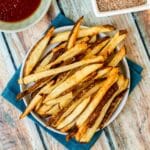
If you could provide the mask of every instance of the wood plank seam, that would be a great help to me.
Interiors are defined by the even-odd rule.
[[[44,150],[48,150],[48,149],[44,141],[44,140],[41,130],[43,129],[39,129],[41,128],[36,124],[35,125],[36,127],[40,137],[41,141],[43,145]]]
[[[17,68],[14,60],[11,52],[10,48],[6,39],[6,37],[4,33],[2,33],[2,36],[4,40],[6,46],[11,59],[13,66],[15,70],[15,72]]]
[[[137,19],[135,15],[134,14],[133,12],[132,15],[133,19],[138,31],[140,37],[143,44],[145,50],[148,56],[148,57],[150,61],[150,56],[147,45],[146,44],[144,40],[144,38],[140,30],[140,28],[136,19]]]
[[[64,16],[65,15],[64,11],[59,0],[56,0],[57,5],[60,11],[60,14],[61,12]]]
[[[6,39],[6,37],[4,33],[2,33],[2,36],[4,40],[5,44],[7,48],[8,54],[9,52],[10,58],[11,59],[15,72],[17,69],[14,59],[10,50],[10,48]],[[46,144],[45,144],[42,133],[41,134],[41,129],[39,128],[37,124],[34,123],[37,130],[42,143],[44,148],[44,150],[47,150]]]
[[[107,127],[103,129],[104,131],[105,136],[106,135],[108,142],[110,146],[111,150],[115,150],[115,146],[112,139],[109,131]]]

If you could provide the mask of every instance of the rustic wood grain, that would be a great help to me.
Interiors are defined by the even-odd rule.
[[[22,145],[24,148],[25,149],[29,149],[32,147],[34,150],[37,146],[38,147],[41,149],[43,149],[43,145],[36,129],[35,125],[26,119],[21,122],[18,118],[20,113],[12,106],[5,101],[1,96],[0,99],[0,148],[1,150],[16,149],[22,149]],[[0,52],[1,50],[0,57],[0,66],[1,70],[0,83],[0,92],[2,92],[2,91],[6,85],[8,80],[9,80],[14,72],[15,72],[14,67],[11,60],[10,55],[7,50],[7,48],[4,41],[3,40],[2,34],[0,34]],[[37,140],[32,140],[35,139]]]
[[[147,49],[149,57],[150,57],[150,10],[146,10],[146,11],[139,12],[134,14],[135,18],[136,21],[139,27],[139,32],[140,32],[144,42],[145,42],[145,46]]]
[[[83,1],[77,0],[61,0],[60,2],[61,6],[64,11],[65,15],[74,20],[74,21],[81,16],[84,15],[84,25],[107,24],[109,23],[114,25],[120,29],[125,28],[129,31],[128,37],[125,43],[128,50],[127,54],[129,58],[133,60],[142,66],[143,66],[144,70],[142,74],[143,78],[141,82],[131,94],[129,98],[125,107],[122,112],[118,117],[107,129],[112,139],[114,149],[121,149],[130,150],[134,149],[138,150],[145,149],[149,149],[150,137],[147,133],[150,133],[150,115],[149,111],[150,107],[150,95],[149,91],[150,87],[150,62],[141,39],[135,23],[134,19],[131,14],[102,18],[96,18],[92,11],[91,3],[90,0],[81,0]]]
[[[128,57],[130,58],[144,67],[144,70],[142,74],[143,78],[141,82],[131,94],[125,107],[122,112],[118,117],[105,131],[100,138],[92,148],[94,150],[100,150],[119,149],[130,150],[134,149],[139,150],[146,149],[150,149],[149,142],[150,144],[150,135],[149,137],[150,129],[150,112],[149,114],[150,106],[150,95],[149,91],[150,87],[150,61],[146,52],[150,45],[149,42],[150,35],[149,30],[150,19],[148,19],[150,15],[148,10],[144,14],[139,13],[134,15],[129,14],[125,15],[102,18],[96,18],[92,10],[91,4],[91,0],[58,0],[60,6],[64,12],[66,16],[76,21],[80,16],[85,15],[84,24],[91,26],[97,24],[104,24],[108,23],[112,24],[116,26],[120,29],[127,28],[129,32],[129,36],[125,43],[128,49]],[[40,130],[43,142],[39,136],[39,133],[36,129],[35,125],[28,119],[20,121],[18,119],[20,113],[13,107],[8,104],[1,98],[0,99],[0,149],[35,149],[39,150],[46,149],[61,150],[65,148],[62,145],[52,138],[51,136],[41,129]],[[57,5],[56,0],[53,0],[52,4],[48,12],[45,16],[39,23],[27,30],[22,32],[10,34],[4,34],[3,38],[0,34],[0,52],[0,66],[1,70],[0,83],[0,92],[4,88],[7,82],[14,72],[14,66],[11,60],[13,59],[14,63],[18,68],[23,60],[25,55],[30,48],[48,28],[51,24],[51,20],[58,14],[59,10]],[[11,51],[12,59],[10,57],[8,50],[4,41],[4,37]],[[141,41],[141,35],[144,39]],[[145,41],[145,45],[141,42]],[[139,31],[142,32],[140,36]]]

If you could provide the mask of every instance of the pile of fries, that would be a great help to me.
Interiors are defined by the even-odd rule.
[[[23,72],[23,77],[18,80],[19,84],[29,85],[25,90],[17,95],[17,99],[21,99],[25,96],[29,95],[30,101],[27,107],[20,118],[24,118],[28,114],[33,111],[46,121],[45,123],[59,131],[67,133],[66,139],[74,138],[80,142],[89,142],[96,131],[105,127],[107,123],[120,103],[124,94],[127,89],[129,81],[121,72],[119,65],[118,65],[125,55],[126,51],[123,43],[118,51],[116,50],[122,42],[127,37],[127,31],[125,30],[116,31],[114,27],[110,25],[97,26],[86,28],[81,28],[81,24],[83,20],[82,16],[76,23],[71,31],[61,32],[63,33],[54,33],[54,27],[51,27],[44,37],[34,46],[26,60]],[[53,44],[58,43],[56,47],[51,50],[50,52],[46,53],[46,49],[49,44]],[[112,36],[100,38],[99,33],[109,33],[112,32]]]

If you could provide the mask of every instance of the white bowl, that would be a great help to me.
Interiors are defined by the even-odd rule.
[[[96,0],[91,0],[94,13],[95,13],[96,17],[104,17],[109,16],[122,14],[134,12],[141,11],[145,10],[150,9],[150,0],[147,0],[147,3],[146,4],[134,7],[123,9],[118,10],[106,11],[101,12],[98,8]]]
[[[128,89],[124,95],[124,96],[119,106],[107,124],[108,125],[117,117],[123,108],[126,102],[128,97],[130,84],[128,85]],[[66,135],[66,133],[61,132],[53,128],[46,125],[44,121],[44,120],[41,119],[39,115],[32,111],[31,113],[33,117],[45,127],[52,131],[53,131],[60,134]],[[123,73],[129,80],[130,82],[130,73],[126,58],[123,58],[123,59],[120,65]],[[64,27],[61,27],[56,29],[55,32],[56,33],[67,31],[72,29],[73,26],[68,26]],[[32,48],[28,51],[28,52],[25,59],[24,59],[21,70],[20,77],[21,79],[23,76],[23,72],[25,63],[28,56]],[[23,99],[24,102],[26,106],[28,105],[29,101],[29,97],[27,96],[26,95]],[[56,46],[56,44],[52,44],[47,47],[46,52],[50,51],[52,48]],[[23,91],[27,86],[20,84],[20,90]],[[100,34],[101,37],[107,36],[104,34]],[[82,28],[87,28],[84,26],[82,26]],[[36,43],[32,46],[34,47],[34,46]]]
[[[42,19],[43,16],[45,15],[49,8],[51,3],[51,0],[41,0],[41,3],[40,4],[33,14],[27,18],[23,20],[15,22],[8,22],[0,21],[0,31],[7,32],[17,32],[22,31],[30,27],[35,24]]]

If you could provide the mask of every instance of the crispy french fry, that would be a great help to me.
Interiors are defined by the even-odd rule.
[[[113,67],[117,66],[120,61],[122,60],[126,53],[125,47],[122,47],[115,55],[111,61],[109,62],[108,66],[112,66]]]
[[[49,64],[54,58],[57,52],[58,53],[59,51],[60,55],[63,48],[64,49],[65,48],[67,43],[66,42],[62,42],[64,43],[61,43],[50,51],[51,52],[47,53],[45,57],[43,58],[42,59],[39,63],[35,69],[34,73],[35,72],[39,72],[41,68]]]
[[[44,66],[48,65],[49,63],[59,56],[61,55],[64,50],[62,50],[66,47],[67,43],[66,42],[62,42],[64,43],[61,43],[57,46],[54,48],[47,54],[46,55],[37,66],[34,72],[37,73],[38,72],[42,72],[40,71],[44,70]],[[82,38],[76,41],[77,44],[84,43],[88,42],[90,38],[89,37],[86,37]]]
[[[99,53],[100,50],[108,43],[110,39],[107,37],[104,38],[95,43],[94,44],[92,47],[90,53],[89,51],[89,56],[90,54],[97,55],[95,54]]]
[[[81,66],[86,65],[93,63],[103,62],[103,58],[102,56],[98,56],[92,59],[80,60],[82,61],[76,62],[74,63],[69,65],[60,67],[55,69],[51,69],[46,71],[33,74],[30,75],[25,77],[24,78],[19,80],[19,83],[22,84],[27,84],[38,80],[43,78],[50,77],[50,76],[58,74],[64,72],[77,68]]]
[[[75,125],[74,121],[72,122],[63,128],[59,130],[62,132],[66,132],[70,129],[73,128],[74,124]]]
[[[81,38],[82,37],[95,35],[99,33],[110,32],[114,30],[115,28],[113,26],[109,25],[105,25],[101,26],[97,26],[81,29],[79,31],[78,38]],[[70,31],[65,31],[67,32],[58,33],[55,35],[54,36],[50,43],[52,44],[55,43],[65,41],[67,40],[70,34]]]
[[[103,97],[103,98],[100,103],[99,103],[95,109],[86,121],[82,124],[78,130],[78,132],[76,134],[76,139],[80,140],[80,139],[82,136],[86,131],[89,126],[89,129],[92,125],[93,124],[94,124],[96,120],[99,115],[101,110],[102,110],[105,105],[114,94],[118,89],[118,86],[116,82],[115,84],[113,84]]]
[[[79,30],[80,30],[80,26],[83,20],[83,16],[80,18],[79,19],[75,24],[73,28],[70,33],[68,38],[67,49],[69,49],[73,47],[75,45]]]
[[[93,35],[92,37],[91,35],[91,38],[89,42],[90,43],[95,43],[97,39],[97,35]]]
[[[62,104],[66,101],[72,99],[73,99],[73,97],[72,92],[69,93],[63,96],[59,97],[55,99],[51,99],[45,102],[44,104],[47,105],[54,105],[58,103],[59,103],[61,108],[61,104]]]
[[[39,115],[52,115],[56,113],[58,112],[56,111],[58,111],[72,100],[73,96],[71,92],[63,96],[56,99],[51,100],[47,101],[48,102],[44,104],[37,112]]]
[[[96,79],[104,77],[107,77],[105,76],[109,74],[108,73],[112,70],[112,67],[105,67],[107,68],[100,69],[97,74],[95,78]]]
[[[114,68],[110,73],[110,74],[104,84],[103,87],[101,87],[94,97],[90,104],[88,106],[84,111],[78,118],[76,122],[76,125],[79,127],[83,124],[90,115],[94,110],[99,103],[102,99],[103,97],[111,86],[118,80],[118,69]]]
[[[88,98],[83,99],[83,101],[74,109],[72,113],[67,116],[62,122],[59,123],[61,124],[57,124],[59,125],[55,128],[60,129],[64,127],[68,124],[70,123],[83,111],[90,101],[91,97],[86,97]]]
[[[39,71],[39,72],[44,71],[49,69],[53,66],[58,64],[62,62],[72,58],[77,55],[79,55],[79,54],[84,52],[86,50],[87,46],[88,45],[84,43],[80,43],[76,45],[72,48],[64,53],[53,62],[47,65],[40,68]]]
[[[111,54],[119,43],[125,39],[127,35],[127,31],[125,30],[119,30],[121,31],[117,32],[107,45],[100,51],[100,55],[102,55],[106,58]]]
[[[77,40],[76,43],[77,44],[82,43],[86,43],[91,39],[88,37],[84,37],[82,38]]]
[[[118,81],[118,85],[119,87],[118,91],[115,92],[115,93],[105,105],[101,111],[100,110],[100,115],[98,115],[98,117],[93,126],[87,130],[86,134],[80,136],[80,142],[88,142],[92,137],[97,129],[101,123],[107,111],[115,97],[120,93],[126,89],[126,84],[123,84],[126,82],[124,78],[122,77],[120,77]],[[76,138],[78,139],[77,135],[76,133]],[[81,131],[80,133],[82,134]]]
[[[76,72],[61,84],[54,89],[48,96],[47,99],[50,99],[55,98],[68,89],[74,86],[80,82],[87,76],[98,69],[103,65],[99,64],[93,64],[88,66],[87,66],[80,70]]]
[[[53,106],[50,110],[46,112],[46,115],[51,115],[49,116],[54,115],[57,113],[57,112],[61,110],[60,104],[57,104]]]
[[[51,92],[52,88],[52,84],[50,83],[49,83],[45,85],[39,92],[32,100],[26,108],[24,112],[21,114],[20,119],[24,118],[24,117],[30,113],[40,101],[42,98],[43,97],[42,94],[49,94],[47,93]]]
[[[43,99],[41,99],[37,105],[36,105],[34,110],[35,110],[36,113],[40,107],[41,107]]]
[[[124,91],[122,90],[124,92],[120,92],[120,94],[116,96],[112,103],[111,104],[107,112],[106,111],[106,115],[105,115],[103,120],[99,127],[100,129],[104,128],[107,124],[108,120],[109,121],[113,114],[116,110],[121,102],[123,96],[125,91],[126,91],[129,81],[127,78],[124,84]]]
[[[42,116],[47,114],[45,113],[52,108],[54,107],[50,105],[43,105],[38,109],[37,113]]]
[[[49,41],[52,36],[54,29],[54,27],[51,27],[44,37],[35,45],[28,56],[28,59],[27,57],[26,61],[23,74],[25,76],[29,75],[36,65],[40,60],[40,59],[44,52],[46,47],[47,47],[47,45]]]
[[[52,107],[53,108],[46,112],[47,115],[54,115],[64,107],[71,102],[71,101],[73,97],[72,92],[69,93],[64,96],[64,99],[61,98],[61,101],[54,105],[56,106]]]
[[[112,70],[109,75],[108,79],[101,84],[102,86],[98,91],[93,98],[93,99],[89,105],[87,107],[77,119],[72,123],[68,125],[62,129],[61,130],[65,132],[65,131],[69,130],[72,126],[76,125],[79,129],[80,127],[87,119],[95,109],[99,103],[102,99],[103,97],[111,86],[117,81],[118,77],[118,69],[116,68]]]
[[[32,93],[38,89],[40,89],[42,87],[52,79],[48,77],[47,77],[45,78],[44,78],[38,81],[34,84],[20,93],[18,93],[16,99],[17,97],[17,100],[21,99],[25,96]],[[53,85],[53,81],[51,81],[52,83]]]
[[[68,109],[65,108],[66,110],[62,112],[62,110],[58,115],[57,113],[57,117],[53,117],[55,118],[52,124],[53,126],[57,126],[57,124],[58,124],[66,117],[81,103],[82,99],[86,99],[85,98],[90,96],[96,92],[102,85],[103,82],[99,83],[98,83],[93,87],[91,87],[91,88],[87,90],[87,93],[85,89],[84,91],[85,91],[83,96],[80,98],[79,98],[75,96],[75,98],[72,102],[72,103],[68,105],[70,106],[66,108]]]

